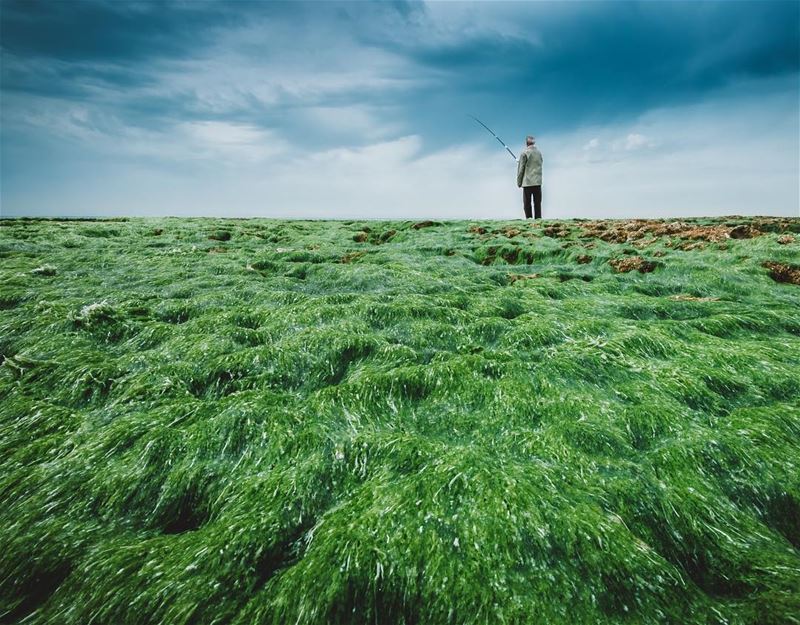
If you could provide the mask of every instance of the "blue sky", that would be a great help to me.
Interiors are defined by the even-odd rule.
[[[800,3],[794,1],[650,2],[227,2],[192,0],[165,2],[4,0],[0,6],[1,95],[0,194],[2,215],[199,215],[322,218],[515,218],[523,215],[513,159],[467,115],[478,115],[517,152],[526,134],[535,134],[544,158],[544,217],[641,217],[749,214],[800,215]]]

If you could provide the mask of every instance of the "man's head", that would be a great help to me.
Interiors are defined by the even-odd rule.
[[[535,137],[531,135],[528,135],[526,138],[526,144],[527,146],[531,146],[535,144]]]

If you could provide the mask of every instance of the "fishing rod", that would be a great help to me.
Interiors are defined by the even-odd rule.
[[[477,118],[471,115],[467,115],[470,117],[482,126],[491,134],[495,137],[500,144],[505,148],[515,161],[517,161],[517,157],[509,148],[489,127]]]

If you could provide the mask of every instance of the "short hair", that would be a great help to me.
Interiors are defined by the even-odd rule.
[[[531,142],[531,143],[535,142],[535,137],[532,135],[527,135],[526,138],[526,142]]]

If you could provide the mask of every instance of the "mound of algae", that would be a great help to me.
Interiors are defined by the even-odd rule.
[[[472,222],[125,219],[88,221],[3,220],[0,227],[0,621],[33,624],[163,624],[346,623],[502,624],[663,623],[771,624],[800,622],[800,287],[770,277],[770,266],[797,264],[800,221],[697,220],[663,224]],[[649,272],[615,270],[633,256],[649,263]]]

